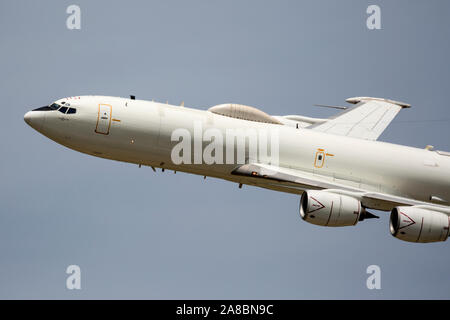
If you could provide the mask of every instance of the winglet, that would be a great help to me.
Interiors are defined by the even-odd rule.
[[[362,101],[368,101],[372,100],[385,102],[397,105],[403,108],[410,108],[411,106],[412,105],[403,102],[387,99],[382,98],[368,97],[355,97],[351,98],[345,99],[347,100],[345,101],[351,104],[356,104]]]

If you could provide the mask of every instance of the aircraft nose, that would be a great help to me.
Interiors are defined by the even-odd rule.
[[[32,119],[31,111],[27,112],[24,116],[24,120],[27,124],[31,126],[31,117]]]
[[[37,130],[40,130],[42,127],[45,119],[45,115],[44,112],[36,111],[28,111],[24,116],[24,120],[28,125]]]

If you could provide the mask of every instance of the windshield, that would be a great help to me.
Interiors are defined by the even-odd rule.
[[[53,103],[53,104],[49,106],[52,110],[57,110],[60,106],[61,108],[61,106],[55,103]]]
[[[34,111],[54,111],[58,110],[60,112],[64,114],[75,114],[76,112],[76,108],[69,107],[65,106],[61,106],[60,104],[54,103],[48,106],[44,106],[33,110]]]
[[[49,106],[45,106],[32,110],[35,111],[46,111],[59,110],[57,109],[61,106],[55,103],[54,103]]]
[[[34,111],[58,111],[65,114],[72,114],[77,113],[77,109],[75,108],[68,108],[69,104],[66,105],[68,106],[63,106],[59,104],[55,103],[52,103],[52,104],[48,106],[44,106],[33,110]],[[63,101],[62,104],[64,103]]]

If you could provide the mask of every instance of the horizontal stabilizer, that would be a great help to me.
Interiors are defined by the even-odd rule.
[[[354,98],[350,98],[346,99],[346,102],[353,104],[356,104],[362,101],[367,101],[371,100],[374,101],[378,101],[385,102],[393,104],[400,106],[404,108],[409,108],[412,106],[411,105],[406,103],[389,99],[380,98],[368,97],[352,97]]]
[[[356,97],[345,100],[349,103],[356,105],[348,109],[322,123],[317,123],[307,127],[310,129],[331,134],[346,136],[369,140],[377,140],[382,133],[392,121],[402,108],[408,108],[411,106],[403,102],[380,98],[364,97]]]

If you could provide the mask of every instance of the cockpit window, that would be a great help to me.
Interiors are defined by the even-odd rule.
[[[53,103],[53,104],[32,110],[35,111],[58,111],[64,114],[75,114],[76,112],[76,108],[68,107],[71,105],[68,103],[64,105],[66,106],[62,106],[56,103]]]
[[[66,107],[61,107],[58,111],[62,113],[67,113],[65,112],[69,109]]]

